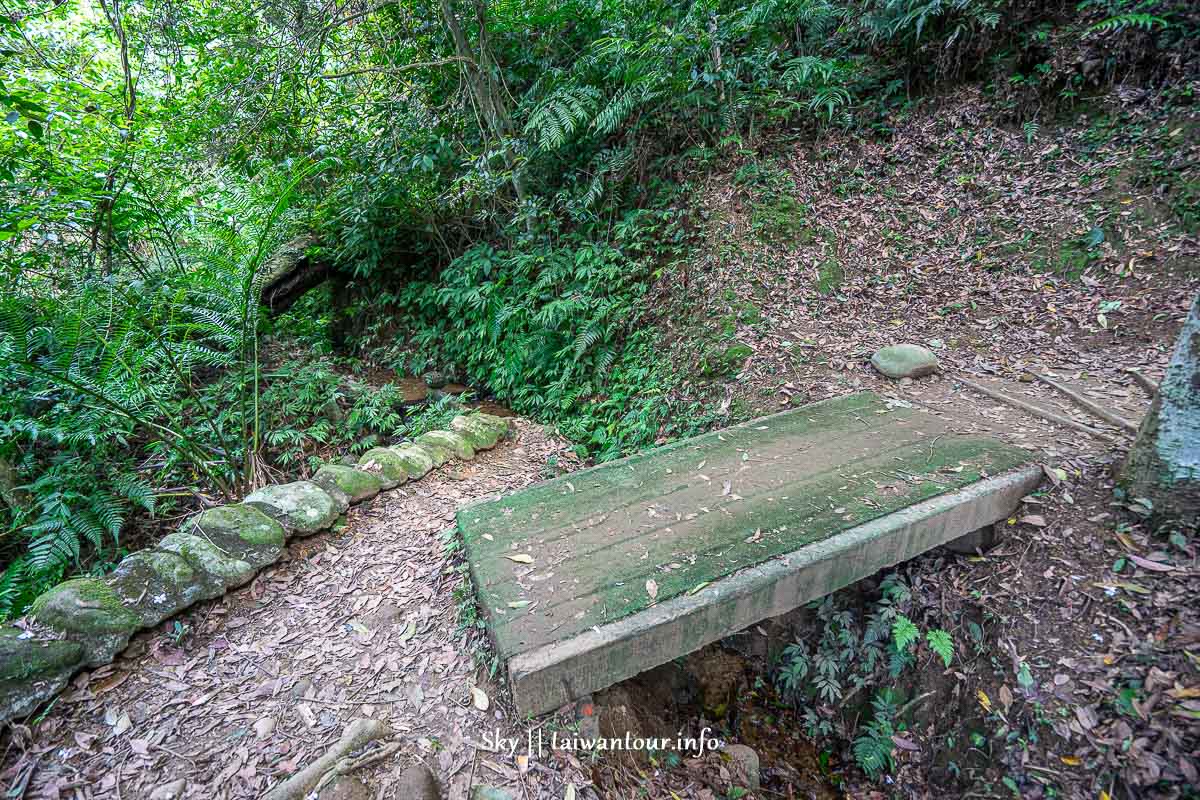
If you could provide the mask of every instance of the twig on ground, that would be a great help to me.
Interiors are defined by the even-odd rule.
[[[1125,372],[1130,375],[1133,379],[1147,394],[1151,399],[1155,398],[1158,392],[1158,384],[1135,368],[1126,368]]]
[[[998,401],[1028,412],[1034,415],[1088,434],[1099,439],[1111,442],[1112,438],[1095,428],[1078,422],[993,390],[957,375],[954,379],[978,392]]]
[[[1138,427],[1134,423],[1108,410],[1061,384],[1043,375],[1027,370],[1034,378],[1059,392],[1081,407],[1111,424],[1128,431],[1136,433]]]

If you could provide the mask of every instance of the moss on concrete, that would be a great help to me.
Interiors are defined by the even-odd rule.
[[[890,408],[874,395],[857,395],[790,411],[547,482],[508,497],[463,508],[458,517],[480,603],[488,612],[499,651],[508,654],[616,620],[750,566],[795,550],[913,504],[1027,462],[1030,454],[989,439],[947,435],[941,421],[903,408]],[[528,573],[545,569],[553,561],[554,581],[528,580]],[[504,557],[523,552],[533,558],[531,567]],[[655,599],[645,589],[649,578],[656,582]],[[514,601],[529,601],[529,608],[511,609]]]

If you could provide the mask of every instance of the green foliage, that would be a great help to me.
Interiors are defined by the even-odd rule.
[[[1113,33],[1132,28],[1140,29],[1146,31],[1152,30],[1156,27],[1165,27],[1169,24],[1165,19],[1146,13],[1122,13],[1105,19],[1089,27],[1088,32]]]
[[[953,655],[953,643],[952,638],[948,632],[940,629],[927,631],[926,638],[927,642],[931,650],[941,658],[947,668],[950,666]]]
[[[852,750],[855,761],[872,779],[878,778],[883,772],[892,770],[894,765],[893,757],[895,745],[892,738],[895,734],[895,718],[898,709],[892,701],[891,693],[885,690],[876,694],[872,700],[872,719],[861,727],[859,736],[853,740]]]
[[[922,640],[922,629],[905,613],[912,606],[911,592],[894,573],[882,581],[877,599],[860,612],[842,605],[839,594],[831,595],[813,604],[818,622],[811,637],[791,644],[785,649],[775,672],[775,686],[783,697],[804,708],[805,730],[810,737],[825,736],[840,728],[853,743],[853,755],[859,766],[873,778],[892,768],[893,737],[902,722],[894,699],[899,696],[898,679],[917,662],[917,651]],[[953,653],[953,640],[945,630],[933,629],[923,635],[930,652],[948,667]],[[866,688],[873,690],[871,719],[863,721],[859,706],[848,701]]]

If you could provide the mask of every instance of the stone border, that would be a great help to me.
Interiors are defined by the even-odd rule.
[[[375,448],[361,455],[355,467],[336,464],[323,464],[309,480],[262,487],[235,504],[210,508],[193,517],[154,546],[128,555],[107,578],[72,578],[43,593],[33,603],[22,625],[0,625],[0,724],[28,715],[59,692],[78,670],[110,663],[137,632],[157,625],[200,601],[213,599],[252,580],[260,570],[280,559],[288,538],[311,535],[330,528],[348,507],[420,477],[451,460],[472,460],[476,452],[493,448],[511,430],[506,419],[482,413],[454,417],[448,430],[432,431],[400,446]]]

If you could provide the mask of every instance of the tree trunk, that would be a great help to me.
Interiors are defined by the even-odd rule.
[[[1143,421],[1122,473],[1122,482],[1131,498],[1146,498],[1152,502],[1154,516],[1164,520],[1178,520],[1188,524],[1200,524],[1200,296],[1198,294],[1183,325],[1173,354],[1150,410]]]

